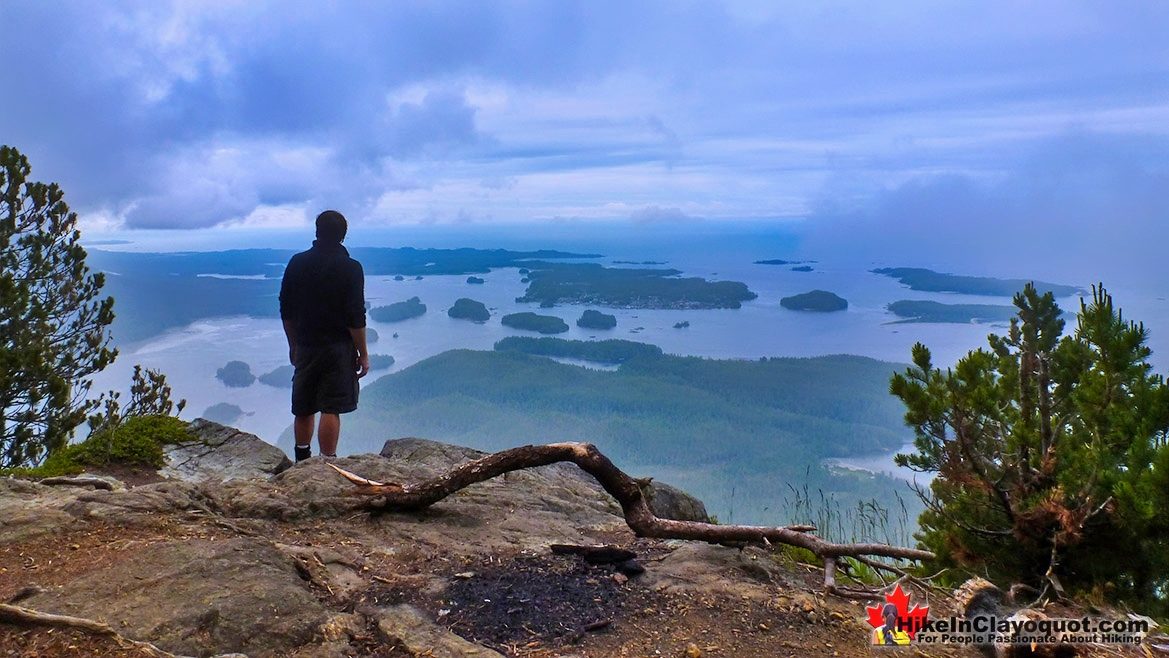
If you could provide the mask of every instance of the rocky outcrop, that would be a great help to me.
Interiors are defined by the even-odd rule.
[[[574,464],[557,464],[516,472],[469,487],[421,512],[368,515],[363,499],[319,457],[292,466],[283,453],[252,435],[202,419],[191,424],[195,440],[168,448],[161,481],[129,486],[108,477],[58,486],[0,477],[0,601],[22,588],[37,586],[40,592],[22,597],[22,605],[34,610],[102,621],[127,637],[149,641],[178,655],[205,656],[235,652],[253,658],[280,656],[337,658],[370,654],[390,645],[407,655],[498,657],[502,654],[458,636],[441,623],[441,611],[427,607],[428,592],[442,593],[463,563],[484,563],[484,556],[549,555],[550,543],[595,545],[611,542],[615,532],[629,534],[617,503]],[[359,455],[336,460],[337,465],[381,481],[409,483],[425,480],[485,454],[475,450],[421,439],[388,440],[380,455]],[[700,502],[669,486],[652,483],[646,487],[658,514],[674,518],[706,518]],[[689,563],[670,561],[661,586],[680,586],[691,578]],[[0,645],[21,640],[0,624]],[[732,549],[709,547],[728,556],[739,554]],[[2,561],[20,555],[22,564]]]
[[[434,624],[424,613],[409,605],[401,604],[377,612],[377,626],[387,641],[397,644],[405,649],[411,656],[432,656],[436,658],[504,658],[499,653],[467,641],[451,632]]]
[[[248,479],[266,478],[287,469],[293,463],[284,452],[254,435],[205,419],[200,418],[190,423],[189,428],[195,437],[191,442],[167,447],[165,451],[166,464],[159,472],[161,476],[189,481]]]
[[[240,652],[252,656],[278,655],[309,642],[328,614],[299,573],[293,560],[264,539],[243,537],[218,541],[200,540],[150,545],[135,550],[133,559],[97,568],[69,583],[29,598],[24,605],[37,609],[104,621],[129,636],[148,639],[170,651],[195,656],[214,646],[215,652]]]
[[[680,489],[667,484],[653,481],[645,489],[645,494],[649,505],[654,514],[660,518],[682,521],[709,522],[710,518],[702,501]]]

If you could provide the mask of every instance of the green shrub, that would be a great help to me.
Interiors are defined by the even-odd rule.
[[[189,441],[193,439],[186,422],[172,416],[152,416],[130,417],[113,428],[97,432],[82,442],[66,446],[54,452],[39,467],[3,470],[0,474],[5,475],[36,478],[75,474],[89,467],[113,464],[137,465],[160,469],[164,463],[163,446]]]

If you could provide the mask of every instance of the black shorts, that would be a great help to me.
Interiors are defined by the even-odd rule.
[[[359,390],[357,371],[357,353],[353,342],[341,342],[318,346],[297,346],[292,390],[292,413],[297,416],[308,416],[319,412],[335,414],[347,413],[357,409]]]

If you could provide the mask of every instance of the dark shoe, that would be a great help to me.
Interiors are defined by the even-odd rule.
[[[295,445],[294,447],[295,461],[299,463],[304,460],[311,458],[312,455],[311,450],[311,445],[305,446]]]

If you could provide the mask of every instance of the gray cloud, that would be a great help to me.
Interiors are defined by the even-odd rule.
[[[386,190],[419,189],[403,219],[461,215],[445,196],[458,189],[464,204],[485,215],[523,219],[553,215],[600,216],[606,207],[677,207],[710,218],[798,215],[815,209],[815,191],[831,183],[838,203],[869,198],[870,191],[949,174],[978,187],[1036,144],[1077,126],[1087,133],[1165,136],[1169,120],[1165,78],[1169,44],[1162,34],[1169,12],[1165,3],[1078,5],[1052,1],[872,6],[830,1],[782,7],[767,3],[584,2],[522,3],[109,2],[0,2],[0,57],[13,64],[0,68],[0,136],[29,154],[37,176],[61,182],[78,210],[122,216],[131,226],[195,227],[237,221],[258,207],[330,201],[361,212],[375,207]],[[1145,167],[1157,154],[1135,147],[1125,157]]]
[[[1123,260],[1138,268],[1163,261],[1163,245],[1169,242],[1169,140],[1161,135],[1114,135],[1079,131],[1044,140],[1003,164],[1003,171],[987,178],[968,175],[924,175],[862,198],[843,201],[831,192],[823,198],[808,221],[812,234],[806,248],[823,253],[852,251],[876,254],[886,263],[951,266],[955,263],[973,264],[981,271],[1021,271],[1037,263],[1086,262],[1103,267]]]

